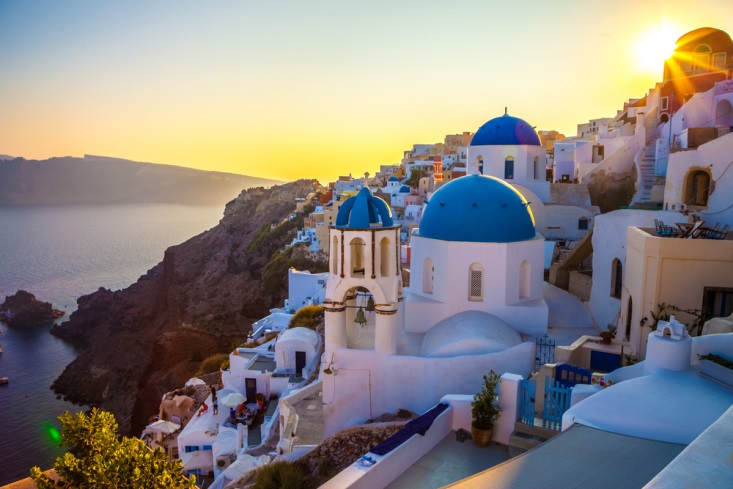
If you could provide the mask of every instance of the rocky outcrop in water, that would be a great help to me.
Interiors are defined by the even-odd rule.
[[[5,300],[0,306],[0,321],[6,322],[10,326],[29,326],[53,322],[55,320],[63,316],[65,312],[53,308],[51,303],[39,301],[33,294],[23,290],[18,290],[15,295],[6,296]]]
[[[233,342],[244,339],[253,322],[268,314],[270,308],[281,305],[285,294],[279,287],[269,294],[262,285],[263,277],[270,272],[268,265],[284,246],[289,244],[302,218],[288,219],[296,209],[295,197],[305,197],[316,189],[316,183],[307,179],[268,189],[259,188],[246,191],[226,206],[224,217],[216,227],[166,251],[162,261],[127,289],[114,291],[103,289],[78,299],[78,308],[66,323],[54,328],[53,333],[77,346],[82,351],[54,383],[53,388],[71,401],[98,406],[115,414],[122,433],[139,432],[151,414],[156,414],[162,394],[184,384],[196,371],[202,360],[213,354],[230,351]],[[314,271],[325,266],[299,256],[300,264]]]

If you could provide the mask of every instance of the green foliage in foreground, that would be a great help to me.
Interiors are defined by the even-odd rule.
[[[310,305],[300,308],[292,318],[287,328],[303,327],[315,330],[323,318],[324,312],[324,307],[316,305]]]
[[[112,414],[94,408],[88,416],[83,413],[72,415],[67,412],[59,417],[62,425],[61,441],[70,451],[57,459],[54,468],[63,482],[60,486],[55,484],[36,467],[31,468],[30,475],[39,489],[50,489],[56,487],[67,487],[77,489],[108,488],[126,489],[159,488],[195,488],[195,479],[185,477],[182,473],[182,465],[180,461],[170,462],[164,452],[159,450],[152,451],[139,439],[127,437],[118,437],[117,432],[118,426]]]

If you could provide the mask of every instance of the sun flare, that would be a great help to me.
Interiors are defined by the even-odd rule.
[[[637,69],[641,71],[650,72],[661,73],[664,61],[672,55],[675,48],[675,41],[680,35],[680,30],[676,29],[669,25],[660,25],[649,30],[642,34],[637,40],[634,45]]]

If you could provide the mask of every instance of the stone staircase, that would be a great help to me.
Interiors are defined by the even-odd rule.
[[[539,418],[535,418],[535,426],[530,426],[521,422],[516,422],[514,430],[510,437],[508,453],[513,457],[533,448],[560,433],[560,431],[542,427],[543,420]]]
[[[638,162],[638,167],[641,174],[642,185],[643,185],[640,195],[636,202],[651,202],[651,191],[654,184],[655,170],[655,145],[653,143],[645,145],[641,158]]]
[[[644,148],[639,161],[637,161],[637,168],[641,174],[642,188],[638,198],[636,199],[635,203],[650,203],[652,188],[654,186],[656,149],[656,143],[658,126],[657,115],[658,109],[655,105],[646,116],[644,120],[645,134]]]

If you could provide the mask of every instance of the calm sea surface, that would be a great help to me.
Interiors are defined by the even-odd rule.
[[[189,206],[161,204],[144,205],[0,207],[0,301],[22,288],[69,314],[76,309],[76,298],[94,291],[101,286],[115,290],[126,287],[162,259],[164,250],[169,246],[180,243],[216,225],[223,215],[223,206]],[[76,354],[73,348],[49,334],[50,325],[23,329],[11,328],[0,322],[0,377],[10,377],[9,385],[0,387],[0,486],[27,476],[33,464],[47,470],[63,452],[51,435],[60,426],[56,417],[67,409],[74,412],[82,408],[57,399],[50,389],[51,384]]]

